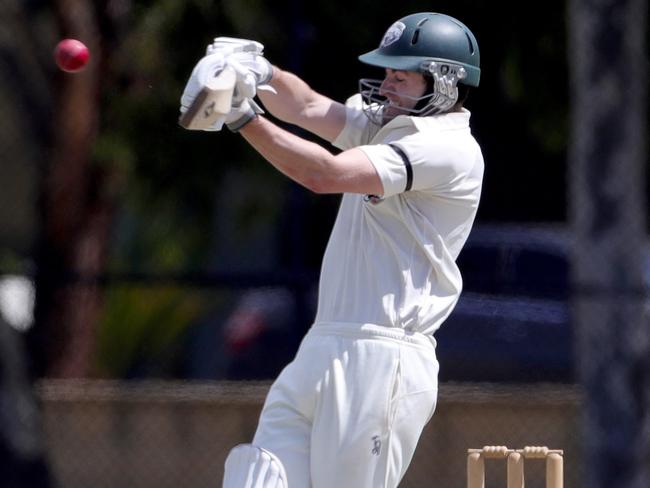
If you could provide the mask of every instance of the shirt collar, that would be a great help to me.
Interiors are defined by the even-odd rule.
[[[453,112],[424,117],[411,117],[415,126],[420,130],[434,128],[440,130],[454,130],[468,128],[471,114],[467,109],[461,107],[461,111]]]
[[[416,129],[420,131],[428,129],[445,130],[450,130],[468,128],[471,115],[470,111],[462,107],[460,111],[421,117],[402,115],[396,117],[380,128],[381,131],[390,130],[411,126],[415,126]]]

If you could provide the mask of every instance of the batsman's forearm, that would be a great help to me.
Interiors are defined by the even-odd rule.
[[[247,141],[252,146],[268,161],[278,170],[301,185],[317,193],[329,193],[330,183],[336,176],[336,167],[334,155],[319,145],[301,138],[281,128],[262,117],[259,117],[246,125],[240,132]]]
[[[279,119],[302,128],[330,142],[334,141],[343,129],[346,122],[346,110],[345,106],[315,91],[301,79],[292,73],[274,67],[273,74],[270,84],[278,92],[274,94],[268,91],[258,90],[257,92],[266,109]]]
[[[277,93],[260,90],[257,93],[265,108],[277,118],[286,122],[299,125],[301,116],[314,100],[316,94],[307,83],[297,76],[274,66],[273,69],[273,76],[269,84],[275,89]]]

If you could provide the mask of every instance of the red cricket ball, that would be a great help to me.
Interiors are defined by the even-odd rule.
[[[84,69],[88,62],[90,57],[89,49],[81,41],[74,39],[64,39],[58,43],[54,51],[54,56],[56,63],[61,70],[68,72],[78,72]]]

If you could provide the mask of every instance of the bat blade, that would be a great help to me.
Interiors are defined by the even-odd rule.
[[[179,119],[179,124],[186,129],[193,130],[204,130],[211,126],[216,122],[218,118],[229,113],[231,108],[232,98],[236,80],[236,74],[233,68],[226,66],[218,75],[211,79],[207,85],[202,88],[186,112],[182,114]]]

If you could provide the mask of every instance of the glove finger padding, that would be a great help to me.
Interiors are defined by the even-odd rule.
[[[268,84],[273,76],[273,68],[271,64],[262,54],[246,52],[242,52],[240,53],[235,53],[228,57],[230,61],[234,60],[247,69],[254,75],[257,86]]]
[[[228,54],[240,52],[248,52],[262,54],[264,49],[263,44],[253,40],[229,37],[215,37],[213,43],[207,46],[206,50],[206,54],[212,54],[216,52],[227,52]]]
[[[210,79],[218,75],[226,67],[226,58],[220,53],[216,53],[202,58],[195,66],[187,82],[180,100],[181,107],[180,110],[183,114],[190,106],[202,88],[208,84]]]
[[[236,91],[235,98],[246,98],[253,99],[256,95],[256,79],[254,74],[250,72],[250,70],[232,57],[229,57],[227,63],[235,70],[237,78],[235,89]]]

